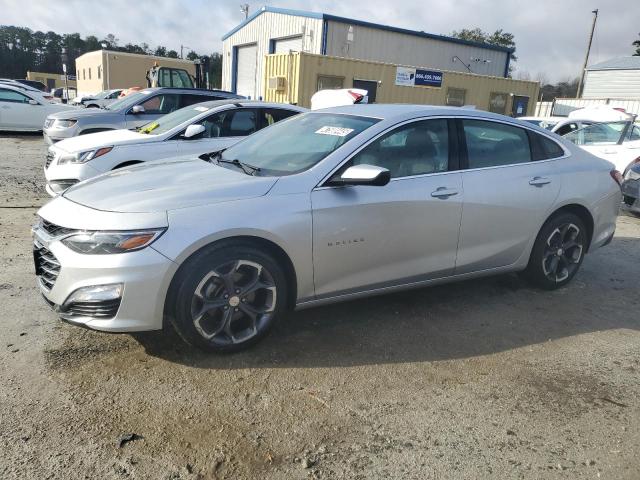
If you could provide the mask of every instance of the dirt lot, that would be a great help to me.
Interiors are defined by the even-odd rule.
[[[551,293],[530,289],[513,275],[419,290],[310,310],[291,315],[268,339],[249,352],[231,356],[209,356],[187,350],[170,332],[130,336],[95,333],[61,323],[39,297],[33,273],[29,227],[46,198],[42,187],[45,146],[40,136],[0,136],[0,306],[0,479],[32,478],[169,479],[261,478],[268,479],[324,478],[459,479],[499,478],[640,479],[640,287],[640,219],[623,213],[613,244],[588,256],[576,280],[567,288]],[[117,442],[125,433],[138,435],[120,448]]]

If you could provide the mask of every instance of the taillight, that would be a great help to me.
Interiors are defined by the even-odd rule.
[[[623,181],[623,177],[621,173],[618,170],[614,169],[610,171],[610,175],[615,182],[620,186],[621,186]]]
[[[348,93],[352,96],[354,100],[354,104],[356,104],[360,102],[364,97],[363,95],[353,91],[349,90],[348,89]]]

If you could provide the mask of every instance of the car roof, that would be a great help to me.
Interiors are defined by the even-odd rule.
[[[214,90],[195,88],[162,87],[153,87],[151,88],[146,88],[139,91],[142,92],[149,92],[168,91],[178,93],[193,94],[216,95],[223,94],[235,98],[245,98],[232,92],[221,90]]]
[[[266,108],[278,108],[302,112],[307,111],[306,108],[295,105],[271,102],[266,102],[255,100],[233,99],[226,99],[222,100],[216,100],[201,102],[189,106],[199,106],[211,108],[219,107],[228,105],[245,106],[252,106]]]
[[[513,121],[513,118],[502,115],[480,110],[473,108],[440,106],[407,104],[357,104],[353,105],[341,106],[315,110],[315,112],[328,113],[348,114],[360,116],[378,118],[382,120],[392,119],[396,117],[429,116],[470,116],[501,120],[507,119]]]

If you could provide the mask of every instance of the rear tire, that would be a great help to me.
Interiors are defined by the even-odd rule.
[[[273,257],[249,244],[229,245],[225,244],[206,248],[195,254],[182,265],[172,283],[167,299],[166,314],[180,336],[188,344],[209,352],[218,353],[234,352],[247,348],[266,336],[275,323],[286,312],[288,288],[285,274]]]
[[[541,229],[535,241],[527,268],[523,273],[525,278],[534,285],[547,290],[559,289],[569,283],[578,271],[586,253],[588,243],[587,230],[582,220],[575,214],[567,212],[555,215],[548,220]]]

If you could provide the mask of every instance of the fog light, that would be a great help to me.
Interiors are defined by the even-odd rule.
[[[93,286],[83,287],[76,290],[70,295],[64,303],[66,304],[92,302],[102,302],[114,300],[119,300],[122,296],[124,285],[120,283],[118,284],[101,285]]]

